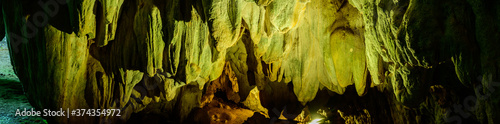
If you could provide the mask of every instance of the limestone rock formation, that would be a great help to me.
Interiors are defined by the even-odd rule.
[[[401,123],[407,121],[444,123],[456,121],[490,123],[499,122],[499,93],[494,91],[500,84],[494,82],[500,80],[500,50],[495,48],[500,45],[500,2],[484,0],[280,0],[74,0],[0,1],[2,12],[0,16],[1,37],[6,33],[15,70],[23,85],[24,90],[31,104],[37,109],[57,109],[61,108],[78,109],[119,109],[123,112],[121,117],[108,116],[58,117],[46,117],[50,122],[71,123],[125,122],[136,119],[152,120],[142,115],[153,114],[174,123],[209,122],[215,123],[231,121],[241,123],[253,118],[263,120],[277,118],[291,120],[299,118],[307,120],[306,113],[315,112],[322,106],[336,105],[351,106],[339,103],[329,104],[331,100],[339,102],[354,102],[358,99],[386,106],[381,112],[391,116],[378,116],[375,107],[361,105],[360,111],[343,109],[331,110],[334,114],[329,114],[350,123],[361,117],[369,119],[358,122],[378,122],[380,117],[392,117],[390,122]],[[468,101],[474,101],[476,106],[468,110],[473,118],[452,115],[458,105],[469,105]],[[243,114],[246,118],[236,118],[232,114]],[[351,115],[357,111],[364,116]],[[369,99],[374,95],[381,99]],[[201,120],[189,120],[192,116]],[[424,119],[413,118],[415,115]]]

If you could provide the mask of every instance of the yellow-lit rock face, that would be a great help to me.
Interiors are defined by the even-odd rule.
[[[37,109],[80,108],[115,108],[123,110],[122,117],[89,117],[75,118],[49,117],[49,121],[78,123],[85,122],[127,121],[132,113],[154,113],[162,115],[175,115],[168,119],[181,123],[190,116],[192,111],[211,110],[217,104],[236,104],[238,112],[252,111],[271,117],[274,109],[288,107],[290,113],[301,113],[303,108],[320,95],[318,91],[325,89],[340,96],[353,86],[358,96],[364,96],[370,88],[377,87],[383,91],[388,90],[397,101],[414,108],[425,100],[429,85],[456,79],[467,88],[475,88],[478,84],[491,85],[491,80],[498,79],[499,51],[495,48],[499,42],[498,23],[499,17],[486,12],[500,10],[491,6],[483,10],[482,6],[500,3],[469,0],[458,0],[457,5],[451,0],[429,2],[425,0],[210,0],[82,0],[67,2],[54,2],[59,8],[45,25],[36,25],[32,28],[22,27],[37,21],[37,12],[44,11],[40,8],[31,8],[35,3],[12,1],[2,1],[1,36],[7,30],[16,73],[23,83],[27,95],[32,105]],[[474,80],[476,76],[483,76],[479,82]],[[491,106],[495,103],[484,103]],[[441,77],[435,74],[446,75]]]
[[[137,39],[138,45],[139,53],[145,53],[141,59],[143,63],[146,63],[146,71],[149,77],[153,77],[158,71],[163,73],[163,67],[162,69],[163,61],[163,51],[165,46],[165,42],[163,40],[163,33],[159,27],[162,27],[162,22],[160,12],[156,6],[152,5],[152,3],[143,3],[146,5],[141,6],[136,14],[134,18],[134,33]]]
[[[109,41],[111,41],[115,39],[116,31],[121,8],[124,1],[125,0],[98,0],[98,2],[96,10],[92,10],[96,13],[99,13],[97,18],[99,18],[98,22],[97,29],[97,34],[98,32],[96,39],[97,42],[100,47],[107,45]],[[85,1],[89,1],[88,4],[81,5],[85,8],[90,8],[96,5],[92,5],[95,0],[83,0]],[[92,20],[94,19],[89,19]]]
[[[356,85],[359,95],[363,95],[366,84],[367,72],[365,60],[365,51],[361,17],[358,11],[346,1],[312,1],[302,0],[246,1],[242,0],[164,1],[138,0],[133,1],[85,0],[80,3],[67,3],[77,7],[72,20],[78,20],[78,32],[62,32],[49,25],[41,28],[44,33],[36,36],[43,36],[49,39],[35,39],[45,43],[45,55],[40,55],[37,59],[47,59],[47,68],[51,70],[45,83],[39,85],[60,87],[52,91],[40,90],[55,93],[44,97],[48,99],[63,98],[63,104],[55,104],[55,107],[84,108],[120,108],[124,110],[124,118],[93,118],[90,122],[100,121],[107,119],[126,120],[132,112],[147,110],[147,105],[155,103],[164,106],[162,111],[181,112],[180,116],[183,120],[194,107],[203,107],[199,98],[204,88],[220,77],[224,70],[229,69],[233,77],[223,81],[232,82],[236,89],[227,90],[239,95],[237,102],[241,102],[253,111],[267,114],[269,105],[276,98],[305,104],[315,98],[317,91],[321,88],[326,88],[339,94],[343,94],[345,86]],[[51,103],[33,102],[35,107],[44,108]],[[288,94],[283,96],[275,95],[260,98],[261,94],[273,94],[275,93]],[[290,81],[294,84],[292,89],[285,88]],[[75,104],[71,100],[86,102]],[[32,81],[24,80],[28,86]],[[57,122],[66,120],[55,118]],[[69,45],[62,45],[58,42],[63,42]],[[57,71],[61,67],[66,71]],[[261,105],[260,99],[266,101]],[[62,79],[73,79],[70,82]],[[176,105],[182,108],[175,109]]]

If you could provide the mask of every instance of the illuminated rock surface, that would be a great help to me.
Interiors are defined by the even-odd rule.
[[[73,1],[49,0],[45,6],[29,1],[2,1],[1,36],[6,30],[15,71],[22,83],[30,103],[37,109],[81,108],[122,109],[122,117],[47,117],[48,121],[68,123],[81,122],[93,123],[114,121],[120,122],[144,120],[155,121],[152,117],[162,118],[158,122],[186,123],[197,122],[234,122],[239,123],[254,119],[266,122],[278,118],[294,119],[301,118],[300,113],[315,113],[320,109],[330,111],[329,117],[347,122],[426,123],[465,122],[498,123],[500,114],[498,89],[500,58],[500,2],[480,0],[308,0],[77,0]],[[465,109],[466,114],[458,112],[456,108]],[[469,102],[475,102],[477,106],[471,108]],[[313,119],[312,114],[301,121]]]

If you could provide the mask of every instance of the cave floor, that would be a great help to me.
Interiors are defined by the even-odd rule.
[[[30,123],[41,124],[46,123],[44,119],[40,117],[24,116],[14,116],[18,108],[21,112],[24,108],[29,109],[33,108],[29,103],[27,99],[22,90],[22,86],[19,81],[12,80],[0,79],[0,113],[0,123],[3,124]]]
[[[9,53],[6,41],[2,40],[0,43],[0,124],[15,124],[22,123],[20,124],[29,123],[40,124],[44,124],[47,122],[41,117],[33,117],[29,116],[27,117],[19,116],[15,116],[17,109],[24,110],[24,108],[29,109],[33,108],[28,101],[22,89],[22,86],[18,78],[15,74],[12,67],[10,60]]]

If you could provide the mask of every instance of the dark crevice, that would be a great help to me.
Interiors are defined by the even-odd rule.
[[[227,96],[228,96],[226,92],[227,92],[229,91],[225,91],[225,92],[220,89],[217,89],[215,93],[214,92],[214,97],[220,98],[223,102],[228,103],[235,105],[237,105],[237,103],[233,102],[235,101],[229,100]]]

